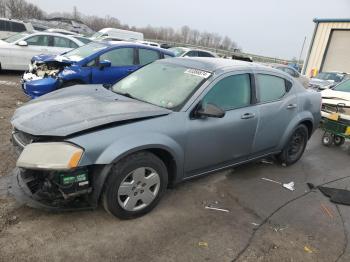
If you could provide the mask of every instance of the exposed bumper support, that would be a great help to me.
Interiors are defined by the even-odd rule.
[[[31,207],[45,210],[50,211],[66,211],[87,210],[91,210],[95,208],[92,206],[81,203],[83,205],[79,205],[75,202],[73,202],[69,205],[59,206],[55,206],[44,203],[40,199],[36,199],[32,194],[26,184],[21,175],[21,171],[19,168],[15,168],[12,172],[8,189],[9,193],[20,203]]]

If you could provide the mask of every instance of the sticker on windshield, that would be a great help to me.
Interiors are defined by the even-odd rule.
[[[201,77],[206,79],[207,78],[212,74],[209,73],[201,70],[195,69],[187,69],[184,73],[193,75]]]

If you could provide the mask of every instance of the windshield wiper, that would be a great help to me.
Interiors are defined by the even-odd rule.
[[[122,92],[114,91],[116,93],[123,96],[133,99],[141,101],[143,101],[139,99],[131,95],[131,94],[126,92]]]

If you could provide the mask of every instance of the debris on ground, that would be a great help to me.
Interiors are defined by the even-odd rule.
[[[288,228],[288,226],[275,225],[271,227],[275,232],[279,232],[284,230]]]
[[[331,202],[338,204],[349,205],[350,205],[350,192],[349,190],[333,188],[325,187],[318,187],[319,190],[326,196],[330,198]]]
[[[266,178],[260,178],[263,180],[271,182],[282,185],[285,188],[291,191],[294,191],[295,189],[295,185],[293,181],[288,183],[284,183],[270,179]]]
[[[252,222],[251,224],[255,226],[259,226],[260,224]]]
[[[274,162],[270,160],[264,159],[263,158],[260,162],[260,163],[265,164],[271,164],[269,165],[274,164]]]
[[[321,204],[321,209],[322,207],[323,212],[331,218],[332,218],[333,220],[334,216],[331,210],[328,208],[323,204]]]
[[[17,101],[16,104],[18,106],[22,105],[24,103],[21,101]]]
[[[198,242],[198,246],[201,247],[206,247],[207,248],[208,247],[208,243],[206,242]]]
[[[209,206],[205,206],[205,209],[216,210],[216,211],[227,212],[227,213],[231,211],[228,211],[230,210],[219,208]]]
[[[304,251],[311,254],[311,253],[315,253],[314,252],[311,248],[306,245],[305,247],[304,245]]]

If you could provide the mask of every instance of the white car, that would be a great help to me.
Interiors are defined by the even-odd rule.
[[[0,19],[0,39],[6,38],[19,33],[22,32],[32,32],[35,30],[34,29],[31,23],[26,23],[22,21],[13,19],[1,18]]]
[[[335,113],[341,119],[350,122],[350,79],[349,79],[342,82],[333,88],[331,89],[327,89],[321,92],[322,98],[322,107],[321,111],[322,117],[331,118]]]
[[[32,34],[25,33],[21,33],[0,41],[0,63],[1,69],[10,70],[27,70],[33,56],[41,54],[60,54],[84,45],[82,41],[74,37],[60,34],[40,32]]]
[[[169,48],[168,50],[173,52],[174,53],[176,57],[218,57],[218,55],[212,52],[205,50],[191,48],[183,47],[172,47],[174,48]]]
[[[157,42],[143,41],[135,41],[137,42],[145,45],[152,46],[160,48],[161,47],[160,44],[156,43]]]

